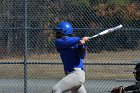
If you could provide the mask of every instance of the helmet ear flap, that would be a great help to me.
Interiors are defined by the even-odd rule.
[[[62,38],[65,34],[60,31],[56,31],[55,36],[57,38]]]

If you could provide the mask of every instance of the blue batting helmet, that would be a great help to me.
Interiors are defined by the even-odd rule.
[[[73,29],[72,25],[68,22],[60,22],[55,29],[56,30],[61,31],[59,32],[66,34],[64,35],[71,34],[73,33]]]

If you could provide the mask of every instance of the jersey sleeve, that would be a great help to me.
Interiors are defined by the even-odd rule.
[[[80,41],[80,38],[76,37],[66,37],[68,38],[57,39],[55,42],[56,47],[59,48],[67,48],[72,46],[76,44]]]

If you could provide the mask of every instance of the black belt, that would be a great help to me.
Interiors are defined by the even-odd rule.
[[[66,75],[69,74],[74,71],[78,71],[79,70],[80,71],[81,70],[85,71],[84,70],[83,68],[74,68],[70,70],[65,72]]]

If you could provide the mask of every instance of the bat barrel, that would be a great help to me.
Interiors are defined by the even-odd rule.
[[[113,28],[108,29],[103,31],[96,35],[89,37],[89,39],[91,39],[97,37],[101,35],[105,35],[106,34],[114,31],[119,29],[123,27],[121,24],[120,25]]]
[[[116,27],[115,26],[114,30],[117,30],[123,27],[124,26],[120,25]]]

